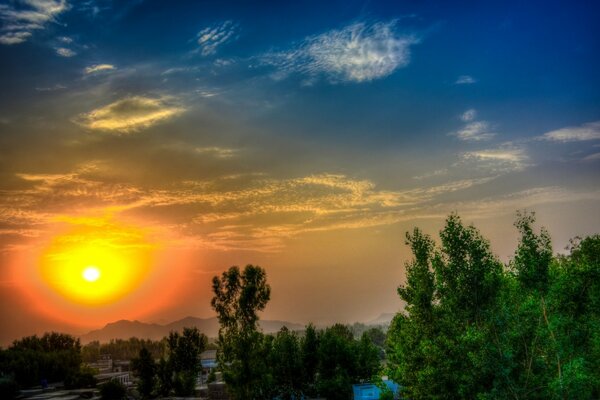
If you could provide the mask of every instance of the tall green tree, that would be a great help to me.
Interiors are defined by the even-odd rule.
[[[270,287],[267,283],[266,272],[260,266],[247,265],[243,271],[235,266],[224,272],[220,278],[216,276],[212,279],[214,296],[211,302],[212,307],[216,311],[220,326],[218,341],[217,359],[230,394],[235,399],[243,400],[264,399],[271,390],[268,379],[269,371],[265,357],[265,340],[262,333],[258,331],[258,312],[264,309],[270,298]]]
[[[317,375],[319,360],[319,337],[314,325],[310,324],[305,329],[304,336],[301,341],[301,350],[302,364],[304,371],[303,375],[304,377],[304,393],[308,396],[314,397],[317,393],[316,384]]]
[[[169,350],[169,361],[173,374],[173,388],[177,396],[186,396],[193,395],[195,390],[196,380],[200,371],[200,355],[204,350],[208,342],[207,337],[196,328],[189,328],[185,327],[181,335],[177,332],[171,332],[167,338],[167,342]]]
[[[270,364],[272,371],[274,390],[275,395],[279,398],[285,400],[299,399],[303,395],[305,378],[300,343],[297,335],[284,326],[276,335],[271,345],[270,356]]]
[[[156,363],[150,352],[145,347],[140,350],[138,357],[131,360],[133,373],[138,377],[137,388],[141,396],[146,399],[152,397],[156,386],[156,378],[157,368]]]

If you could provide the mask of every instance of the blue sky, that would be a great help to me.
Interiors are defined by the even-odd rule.
[[[10,268],[24,252],[44,252],[54,234],[69,227],[73,217],[106,218],[128,224],[152,226],[164,251],[182,260],[178,268],[198,278],[204,294],[194,298],[194,285],[182,290],[181,301],[141,315],[123,305],[118,316],[164,321],[189,314],[208,315],[208,278],[231,264],[257,263],[271,268],[271,280],[286,294],[275,298],[266,313],[270,317],[322,322],[364,320],[400,307],[394,288],[403,280],[407,249],[401,245],[404,232],[418,225],[435,236],[449,212],[456,212],[482,229],[502,259],[509,260],[517,239],[512,224],[516,209],[532,209],[553,235],[556,251],[561,251],[571,236],[595,233],[600,225],[600,50],[599,6],[594,2],[447,2],[441,1],[213,2],[17,0],[0,3],[0,173],[2,180],[0,242],[7,265],[0,273],[4,298],[23,301],[28,284]],[[290,299],[309,290],[316,297],[301,304]],[[374,279],[372,291],[360,288],[366,277]],[[107,312],[99,314],[99,321],[119,319]],[[53,316],[31,317],[51,323]],[[25,313],[11,300],[9,308]]]

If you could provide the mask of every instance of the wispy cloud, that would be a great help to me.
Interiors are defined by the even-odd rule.
[[[57,16],[70,8],[66,0],[20,0],[7,4],[0,4],[0,19],[3,23],[0,33],[0,43],[7,45],[19,44],[27,40],[32,34],[33,30],[43,29],[48,22],[54,21]]]
[[[66,89],[67,87],[61,84],[55,84],[54,86],[46,87],[36,87],[35,90],[41,92],[48,92]]]
[[[491,178],[450,181],[439,185],[403,190],[387,190],[379,188],[372,181],[353,179],[344,175],[323,173],[292,178],[270,178],[260,174],[208,180],[170,182],[161,188],[150,188],[128,184],[115,183],[109,168],[107,178],[102,178],[105,166],[90,163],[68,173],[48,174],[20,174],[16,175],[27,185],[0,193],[0,223],[11,229],[35,230],[80,210],[109,210],[114,213],[126,212],[160,216],[167,228],[181,235],[188,244],[224,249],[245,249],[259,251],[276,251],[282,248],[285,239],[307,232],[356,229],[393,224],[413,217],[415,213],[437,203],[441,196],[488,182]],[[172,210],[180,210],[184,219],[170,220]]]
[[[473,84],[477,82],[477,80],[471,76],[467,75],[460,75],[454,83],[458,85]]]
[[[210,26],[203,29],[197,34],[197,42],[200,47],[200,51],[203,56],[207,56],[215,54],[220,46],[235,39],[239,26],[230,20],[228,20],[221,23]]]
[[[593,122],[573,127],[567,127],[548,132],[537,138],[544,140],[560,142],[571,142],[595,140],[600,139],[600,121]]]
[[[468,109],[470,110],[466,110],[462,115],[461,113],[460,119],[464,122],[468,122],[473,121],[476,117],[476,110],[474,109]]]
[[[237,149],[226,148],[214,146],[212,147],[199,147],[195,149],[195,153],[196,152],[200,154],[205,154],[212,155],[218,158],[230,158],[236,155],[238,151]]]
[[[138,96],[124,98],[80,116],[76,122],[90,129],[109,131],[117,134],[132,133],[149,127],[158,123],[172,118],[182,113],[185,109],[169,98],[153,98]]]
[[[68,48],[63,47],[59,47],[57,48],[56,49],[56,53],[61,56],[64,57],[68,58],[76,55],[78,54],[74,51]]]
[[[481,150],[462,153],[462,156],[465,161],[475,161],[483,167],[496,172],[506,172],[522,170],[527,166],[527,162],[529,158],[526,152],[523,148],[510,145],[506,145],[498,148]]]
[[[488,140],[497,135],[491,131],[489,123],[485,121],[476,121],[475,119],[477,114],[475,109],[469,109],[459,116],[461,121],[465,122],[464,126],[458,130],[449,134],[455,136],[459,139],[465,141],[483,141]]]
[[[86,67],[84,70],[85,74],[92,74],[94,73],[114,70],[117,68],[113,65],[109,64],[96,64]]]
[[[589,162],[593,161],[597,161],[600,160],[600,152],[598,153],[591,154],[582,159],[584,160],[583,161]]]
[[[291,73],[298,73],[306,75],[311,79],[315,79],[322,75],[326,76],[331,82],[349,81],[354,82],[363,82],[370,81],[388,76],[398,69],[407,66],[410,61],[410,46],[419,43],[419,39],[413,35],[400,34],[396,19],[388,22],[379,22],[370,24],[362,22],[355,23],[338,30],[332,30],[322,34],[305,38],[299,45],[288,51],[268,53],[262,57],[262,63],[275,66],[278,70],[276,77],[284,77]]]

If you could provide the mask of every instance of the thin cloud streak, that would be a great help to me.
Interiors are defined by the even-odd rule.
[[[109,71],[117,69],[114,65],[110,64],[96,64],[85,68],[84,70],[85,74],[91,74],[95,73]]]
[[[455,82],[456,85],[466,85],[473,84],[477,82],[477,80],[471,76],[467,75],[460,75]]]
[[[537,138],[538,139],[557,142],[574,142],[596,140],[600,140],[600,121],[596,121],[577,126],[571,127],[567,127],[548,132]]]
[[[90,129],[111,132],[117,134],[130,134],[150,127],[156,124],[170,119],[184,112],[184,108],[175,104],[175,102],[167,98],[154,98],[138,96],[124,98],[102,107],[98,108],[80,116],[76,121],[81,125]]]

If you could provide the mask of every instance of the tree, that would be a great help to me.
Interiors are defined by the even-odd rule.
[[[547,289],[549,276],[549,269],[552,258],[552,253],[551,240],[547,231],[542,228],[540,235],[536,235],[533,230],[533,224],[535,221],[535,213],[517,212],[517,220],[515,224],[521,236],[518,247],[515,254],[513,265],[517,273],[518,280],[526,290],[533,289],[540,291],[543,295]]]
[[[284,400],[298,399],[302,397],[304,386],[304,378],[300,344],[297,335],[284,326],[276,335],[271,345],[270,358],[270,364],[272,371],[275,395]]]
[[[212,307],[216,311],[220,325],[217,356],[218,362],[230,394],[233,398],[242,400],[263,399],[270,389],[267,384],[268,380],[268,369],[264,355],[265,349],[263,336],[258,330],[258,317],[257,312],[263,310],[270,298],[270,287],[267,283],[265,270],[257,266],[247,265],[242,273],[236,265],[224,272],[220,278],[216,276],[212,279],[214,296],[211,302]]]
[[[316,396],[316,382],[319,359],[319,338],[314,325],[309,324],[306,328],[304,336],[301,342],[301,353],[302,363],[304,370],[304,391],[306,395],[312,397]]]
[[[122,400],[126,399],[127,395],[127,389],[123,384],[115,380],[111,380],[100,386],[100,392],[101,400]]]
[[[9,348],[0,353],[0,374],[4,373],[12,375],[21,388],[39,385],[42,380],[53,382],[67,380],[80,373],[81,355],[81,348],[79,340],[70,335],[55,332],[51,332],[39,337],[35,335],[16,340]]]
[[[161,358],[157,366],[157,385],[158,383],[157,392],[161,397],[166,397],[170,394],[173,387],[173,370],[170,362],[164,358]]]
[[[131,360],[132,365],[132,369],[139,380],[137,386],[139,392],[142,398],[150,398],[154,391],[156,384],[156,380],[157,366],[155,361],[149,351],[145,347],[140,350],[138,357]]]
[[[200,355],[205,348],[208,340],[206,336],[198,331],[195,327],[193,328],[184,328],[182,334],[175,332],[170,332],[167,341],[169,352],[169,360],[173,376],[173,387],[177,396],[184,396],[193,395],[195,390],[196,379],[200,370]]]
[[[518,213],[515,225],[520,233],[519,243],[513,259],[504,269],[490,250],[489,244],[474,227],[465,227],[456,215],[451,215],[440,234],[441,246],[437,248],[431,240],[416,230],[414,234],[407,236],[414,258],[407,266],[407,282],[398,291],[401,298],[407,302],[406,312],[397,314],[389,328],[386,341],[389,373],[403,388],[404,394],[413,399],[475,398],[480,399],[587,399],[600,397],[600,235],[572,241],[570,255],[553,257],[549,234],[543,228],[536,234],[534,214]]]

